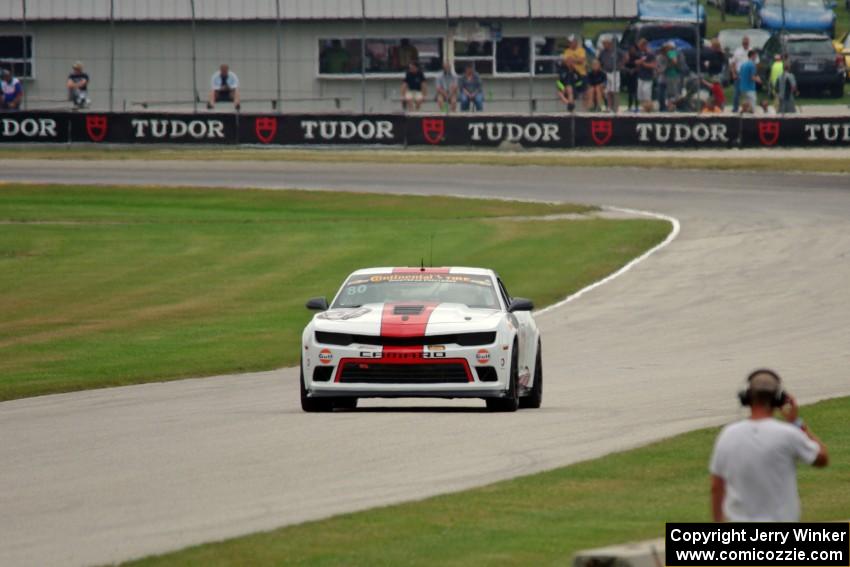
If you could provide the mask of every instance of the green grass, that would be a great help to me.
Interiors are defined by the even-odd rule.
[[[573,554],[582,549],[663,536],[665,522],[689,522],[710,521],[707,463],[717,428],[689,433],[645,447],[539,474],[417,502],[381,508],[201,546],[132,563],[144,567],[165,565],[200,566],[273,565],[362,566],[390,565],[427,566],[497,565],[501,566],[568,565]],[[847,479],[850,474],[850,436],[846,435],[850,398],[841,398],[806,407],[801,413],[830,449],[832,465],[823,471],[802,467],[799,476],[804,520],[847,520],[850,501]]]
[[[668,223],[638,220],[531,221],[496,219],[507,217],[590,212],[589,207],[448,198],[289,191],[69,187],[0,185],[0,400],[47,393],[202,375],[269,369],[297,363],[301,330],[311,315],[302,305],[312,295],[332,295],[347,273],[357,268],[378,265],[417,265],[430,257],[430,239],[434,235],[434,263],[446,265],[481,265],[498,269],[513,292],[545,305],[611,272],[667,236]]]

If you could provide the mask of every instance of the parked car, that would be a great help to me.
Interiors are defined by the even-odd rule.
[[[707,27],[706,13],[703,4],[689,0],[638,0],[638,19],[642,21],[656,22],[661,21],[665,22],[692,23],[699,22],[700,36],[705,36]]]
[[[637,21],[631,23],[624,32],[620,43],[621,49],[627,50],[631,45],[635,45],[642,39],[646,39],[649,43],[650,49],[657,52],[667,41],[672,41],[682,53],[688,66],[692,70],[696,70],[696,47],[697,37],[696,28],[692,25],[676,22],[645,22]]]
[[[844,56],[836,53],[830,39],[820,34],[804,33],[785,33],[781,32],[773,35],[765,45],[758,68],[758,72],[765,84],[770,73],[770,66],[777,54],[788,54],[791,69],[801,90],[821,91],[828,90],[832,96],[837,98],[843,96],[847,71]]]
[[[750,48],[758,51],[762,50],[766,42],[770,39],[771,33],[766,30],[753,28],[751,29],[725,29],[720,31],[717,36],[722,48],[730,57],[741,44],[744,37],[750,38]]]
[[[751,0],[707,0],[708,4],[713,5],[729,14],[740,15],[745,15],[749,14],[751,7]]]
[[[836,17],[834,10],[836,4],[835,0],[753,0],[751,12],[751,22],[754,27],[762,28],[772,32],[782,30],[796,32],[815,32],[826,33],[831,37],[835,37]]]
[[[844,57],[845,67],[847,70],[848,79],[850,79],[850,33],[845,33],[841,38],[833,42],[837,53],[838,53]],[[847,1],[850,3],[850,0]]]

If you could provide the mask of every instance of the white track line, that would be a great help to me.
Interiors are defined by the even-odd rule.
[[[533,313],[536,316],[544,314],[564,306],[578,299],[587,293],[619,277],[653,254],[666,247],[679,235],[681,226],[679,220],[674,217],[647,211],[606,206],[602,209],[623,213],[648,217],[666,221],[671,223],[673,228],[666,239],[640,256],[632,260],[615,272],[589,285],[560,301]]]

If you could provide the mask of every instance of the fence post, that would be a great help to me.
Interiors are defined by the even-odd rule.
[[[366,114],[366,93],[365,70],[365,63],[366,53],[365,44],[366,36],[366,7],[365,0],[361,0],[361,64],[360,68],[361,74],[361,113]]]
[[[110,71],[109,94],[109,111],[112,112],[114,108],[115,63],[115,33],[114,0],[110,0]]]
[[[25,72],[26,68],[27,44],[27,4],[26,0],[21,0],[22,4],[22,31],[21,35],[22,49],[22,58],[24,62],[23,71]],[[24,88],[20,107],[25,110],[27,106],[27,89]],[[14,72],[14,66],[12,63],[10,71]],[[30,57],[31,64],[30,65],[30,69],[32,69],[32,57]]]
[[[276,0],[276,42],[277,48],[276,55],[277,69],[276,102],[276,108],[278,113],[281,113],[282,97],[282,70],[281,49],[282,45],[281,30],[281,21],[280,0]]]
[[[189,0],[191,13],[191,32],[192,54],[192,76],[193,86],[192,90],[193,98],[193,112],[197,114],[198,108],[198,95],[197,80],[196,57],[196,32],[195,9],[195,0]]]
[[[534,24],[531,9],[531,0],[528,0],[528,114],[534,114],[534,55],[531,51],[534,47]]]

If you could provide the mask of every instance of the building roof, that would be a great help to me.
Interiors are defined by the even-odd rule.
[[[635,17],[637,0],[434,0],[194,0],[195,18],[199,20],[227,21],[275,19],[279,8],[281,18],[287,20],[320,20],[361,19],[364,5],[367,19],[441,19],[448,18],[467,18],[479,20],[498,18],[528,18],[529,3],[534,18],[588,18]],[[187,20],[192,18],[192,0],[6,0],[0,3],[0,21],[34,21],[57,20],[108,20],[114,5],[114,19],[124,21],[154,21]]]

